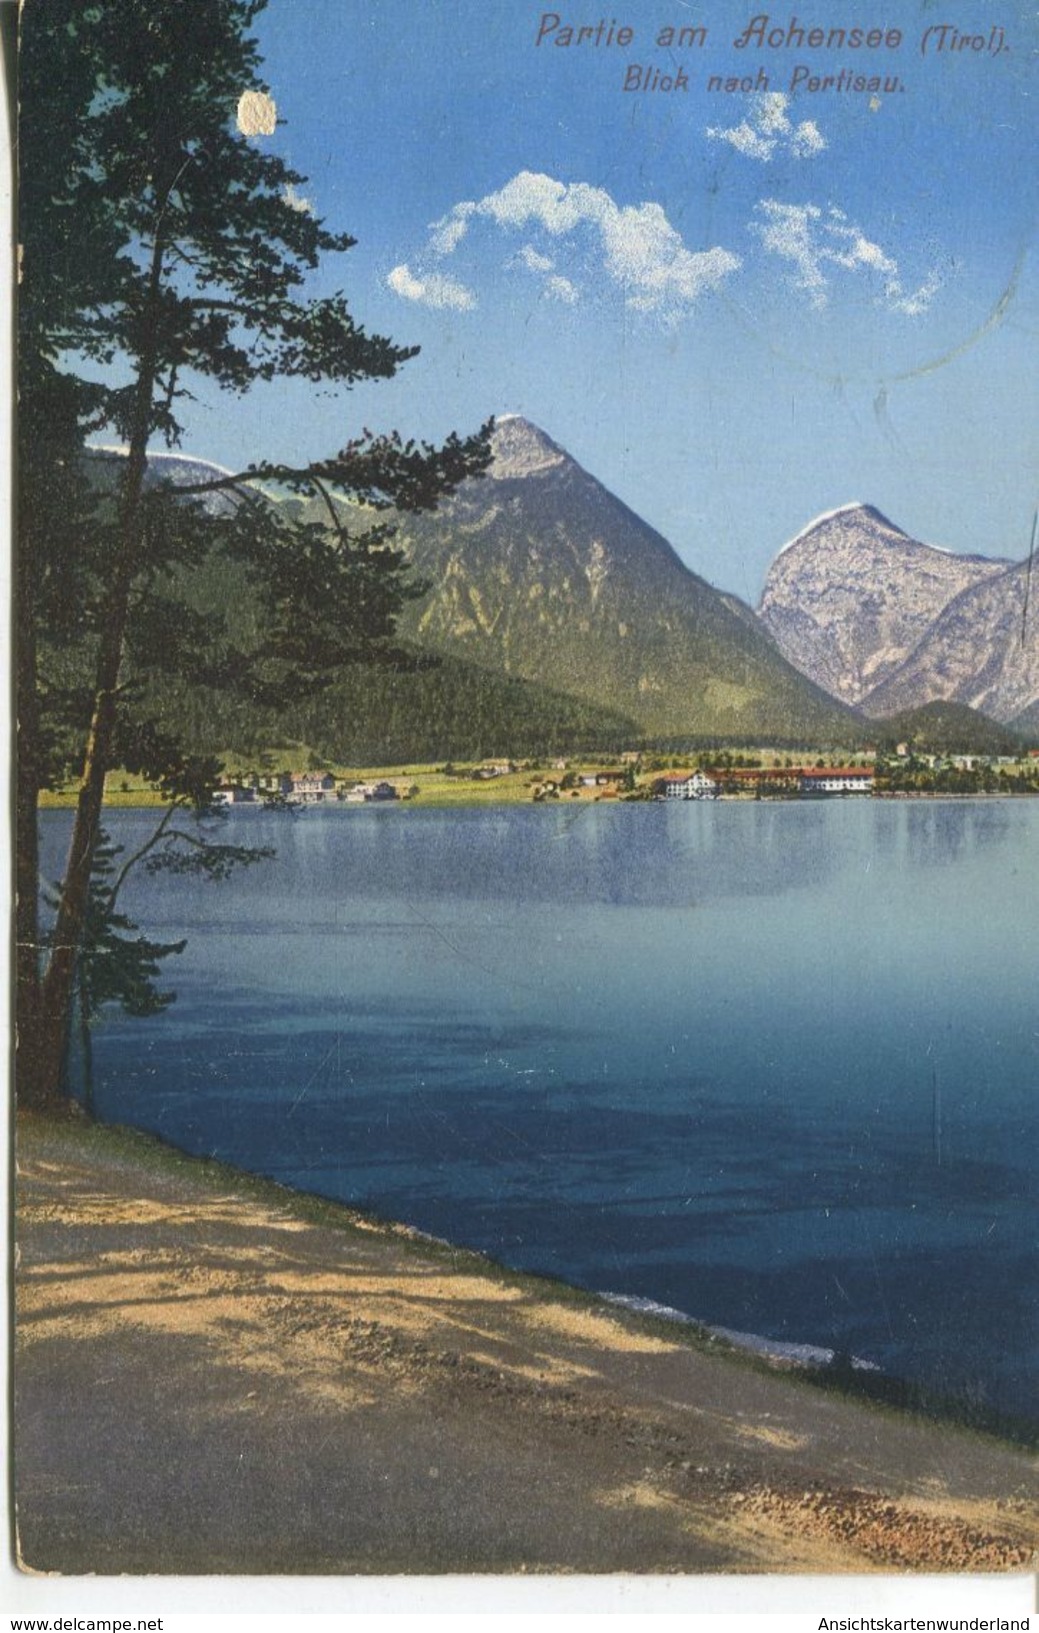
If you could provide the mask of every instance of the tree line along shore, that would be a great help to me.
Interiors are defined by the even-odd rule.
[[[271,769],[272,755],[258,765],[230,756],[212,798],[217,806],[400,803],[453,806],[562,800],[735,799],[791,798],[850,795],[1021,795],[1039,792],[1039,751],[1025,748],[1017,755],[921,752],[909,749],[882,755],[749,748],[689,754],[629,753],[593,757],[489,758],[477,761],[350,767],[332,764],[309,752],[278,757],[278,769]],[[109,807],[150,807],[164,804],[163,792],[142,778],[115,769],[106,781],[105,804]],[[41,809],[73,806],[77,791],[71,786],[42,793]]]

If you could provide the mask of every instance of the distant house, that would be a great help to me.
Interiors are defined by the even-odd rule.
[[[224,784],[217,787],[212,793],[212,803],[216,805],[229,806],[250,803],[255,803],[256,795],[253,788],[235,784]]]
[[[388,781],[383,780],[375,782],[358,782],[349,788],[341,789],[338,798],[346,803],[381,802],[400,799],[402,795],[399,787]]]
[[[668,774],[656,780],[652,787],[655,797],[667,799],[712,799],[717,797],[719,790],[719,784],[715,777],[701,769],[694,772]]]
[[[289,798],[295,803],[317,803],[333,796],[335,792],[335,779],[329,772],[291,772]]]
[[[800,788],[803,795],[816,796],[872,793],[874,782],[874,768],[870,766],[854,767],[834,767],[823,769],[802,769],[799,774]]]
[[[606,787],[612,784],[619,784],[623,782],[627,773],[624,769],[603,769],[579,774],[581,787]]]

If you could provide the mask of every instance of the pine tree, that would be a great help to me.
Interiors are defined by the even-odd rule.
[[[489,462],[488,430],[435,447],[363,432],[333,454],[300,468],[256,460],[244,472],[174,489],[151,478],[147,454],[155,442],[178,446],[183,405],[197,376],[242,395],[256,382],[294,377],[335,387],[391,377],[415,353],[357,325],[343,294],[306,299],[306,277],[353,243],[298,205],[304,178],[238,130],[235,114],[244,91],[268,93],[251,27],[267,0],[26,0],[20,42],[19,556],[18,569],[18,996],[20,1097],[37,1104],[58,1101],[71,1013],[86,941],[97,943],[96,887],[105,776],[116,764],[142,773],[164,789],[172,805],[208,806],[220,767],[191,759],[149,702],[162,675],[274,702],[324,684],[338,666],[384,652],[405,599],[415,591],[388,527],[371,525],[373,509],[426,510]],[[37,796],[70,765],[79,783],[74,831],[46,950],[37,917]],[[244,570],[264,622],[250,643],[191,603],[189,579],[216,555]],[[262,483],[318,494],[327,506],[328,526],[293,527]],[[86,459],[84,439],[100,433],[125,445],[118,459]],[[343,525],[344,498],[361,503],[359,533]],[[181,866],[186,853],[164,845],[169,866]]]

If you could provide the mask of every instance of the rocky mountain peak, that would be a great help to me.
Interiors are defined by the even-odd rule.
[[[668,542],[539,428],[519,416],[504,415],[492,434],[493,463],[486,479],[464,483],[434,514],[400,517],[395,543],[434,590],[422,603],[415,602],[400,623],[401,634],[428,650],[550,689],[554,694],[624,716],[636,731],[660,736],[766,734],[786,739],[843,741],[860,728],[856,721],[787,666],[746,608],[739,608],[685,567]]]
[[[814,518],[779,550],[776,561],[801,547],[868,543],[871,547],[908,540],[908,535],[892,523],[873,505],[856,500],[847,502]]]
[[[1039,703],[1039,619],[1030,616],[1030,572],[1027,560],[978,581],[949,602],[900,668],[861,701],[865,714],[882,717],[937,700],[975,709],[999,722],[1011,722]]]
[[[956,554],[912,538],[871,505],[855,501],[816,518],[782,548],[769,569],[759,609],[761,619],[788,661],[832,694],[855,707],[894,675],[946,606],[965,590],[1005,571],[1007,564],[976,556]]]
[[[507,480],[541,474],[561,466],[567,461],[567,455],[542,431],[520,415],[506,414],[497,418],[491,442],[494,457],[489,473],[492,479]]]

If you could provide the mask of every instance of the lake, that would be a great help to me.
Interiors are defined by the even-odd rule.
[[[311,808],[292,816],[237,809],[222,826],[229,838],[277,846],[279,855],[223,884],[136,878],[123,903],[151,936],[189,943],[164,969],[178,1002],[154,1019],[109,1018],[95,1032],[98,1113],[155,1131],[170,1141],[483,1250],[510,1265],[552,1273],[587,1288],[649,1299],[725,1328],[850,1352],[884,1369],[998,1408],[1034,1413],[1037,1347],[1036,1153],[1039,1148],[1039,800],[573,804],[475,809]],[[155,812],[109,812],[107,829],[128,850],[152,829]],[[56,872],[70,818],[44,814],[45,855]]]

